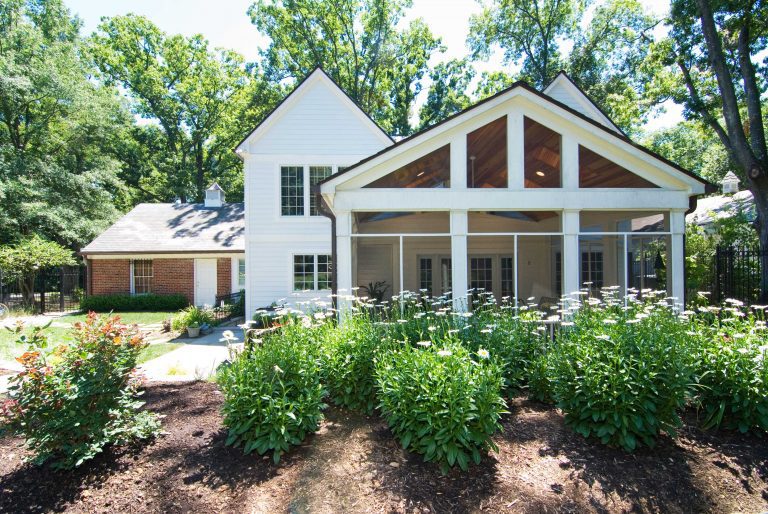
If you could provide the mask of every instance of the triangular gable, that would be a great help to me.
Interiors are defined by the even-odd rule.
[[[544,94],[609,128],[624,135],[622,130],[611,121],[608,117],[572,80],[564,71],[560,71],[556,77],[543,91]]]
[[[249,146],[263,137],[288,113],[313,89],[319,86],[324,87],[338,99],[338,104],[342,106],[355,116],[360,122],[361,126],[369,131],[376,139],[380,145],[388,146],[393,144],[393,140],[353,99],[320,68],[318,67],[298,83],[294,89],[236,146],[235,152],[239,154],[245,152]]]

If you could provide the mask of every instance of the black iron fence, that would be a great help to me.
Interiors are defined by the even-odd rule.
[[[6,279],[0,270],[0,302],[12,309],[23,309],[30,310],[36,313],[57,312],[66,312],[79,310],[80,301],[85,292],[85,285],[86,275],[84,266],[64,266],[57,268],[51,268],[38,271],[34,278],[31,290],[23,284],[17,280]]]
[[[768,253],[765,249],[753,248],[718,247],[715,254],[713,270],[712,299],[717,304],[728,298],[737,299],[748,304],[759,303],[766,301],[766,292],[761,285],[766,282],[761,278],[764,272],[768,273],[763,267],[763,263]]]

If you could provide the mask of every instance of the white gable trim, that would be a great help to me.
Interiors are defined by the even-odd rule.
[[[238,154],[247,153],[248,147],[262,137],[288,112],[292,109],[299,100],[312,88],[321,85],[329,89],[382,143],[388,146],[392,145],[394,141],[364,112],[360,108],[347,94],[338,87],[322,69],[317,68],[292,91],[235,149]]]
[[[552,97],[552,91],[558,88],[563,89],[569,97],[570,97],[582,107],[589,117],[609,128],[623,134],[620,128],[616,125],[598,108],[594,104],[572,81],[565,73],[561,72],[557,76],[543,91],[545,95]]]
[[[634,146],[625,140],[619,132],[596,130],[594,125],[560,106],[543,98],[521,86],[516,86],[503,93],[464,112],[433,128],[409,138],[394,148],[387,149],[351,170],[333,177],[321,185],[321,192],[330,200],[336,189],[348,185],[352,188],[359,187],[362,180],[354,180],[372,169],[390,163],[407,161],[403,155],[421,147],[413,153],[414,159],[418,157],[417,153],[428,153],[427,148],[438,148],[449,143],[458,133],[457,128],[462,125],[461,131],[465,133],[505,114],[510,111],[510,107],[502,105],[513,100],[518,104],[511,109],[526,109],[525,104],[532,105],[584,132],[586,141],[584,145],[595,151],[601,152],[591,141],[596,140],[603,144],[611,146],[610,153],[603,152],[607,158],[617,159],[617,152],[623,152],[653,167],[669,177],[666,186],[671,181],[683,184],[694,194],[704,193],[704,184],[700,181]],[[372,172],[370,179],[374,180],[383,173]],[[617,163],[634,171],[619,158]]]

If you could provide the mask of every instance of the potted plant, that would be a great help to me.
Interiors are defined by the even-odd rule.
[[[199,336],[200,334],[200,327],[199,323],[195,322],[191,322],[187,327],[187,332],[189,337],[191,338],[195,338]]]

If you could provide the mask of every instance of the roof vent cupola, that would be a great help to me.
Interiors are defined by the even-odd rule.
[[[730,170],[725,176],[721,182],[723,194],[733,194],[739,192],[739,180],[737,176]]]
[[[205,196],[204,205],[207,208],[217,208],[222,206],[225,202],[225,195],[223,190],[218,184],[214,182],[205,192]]]

